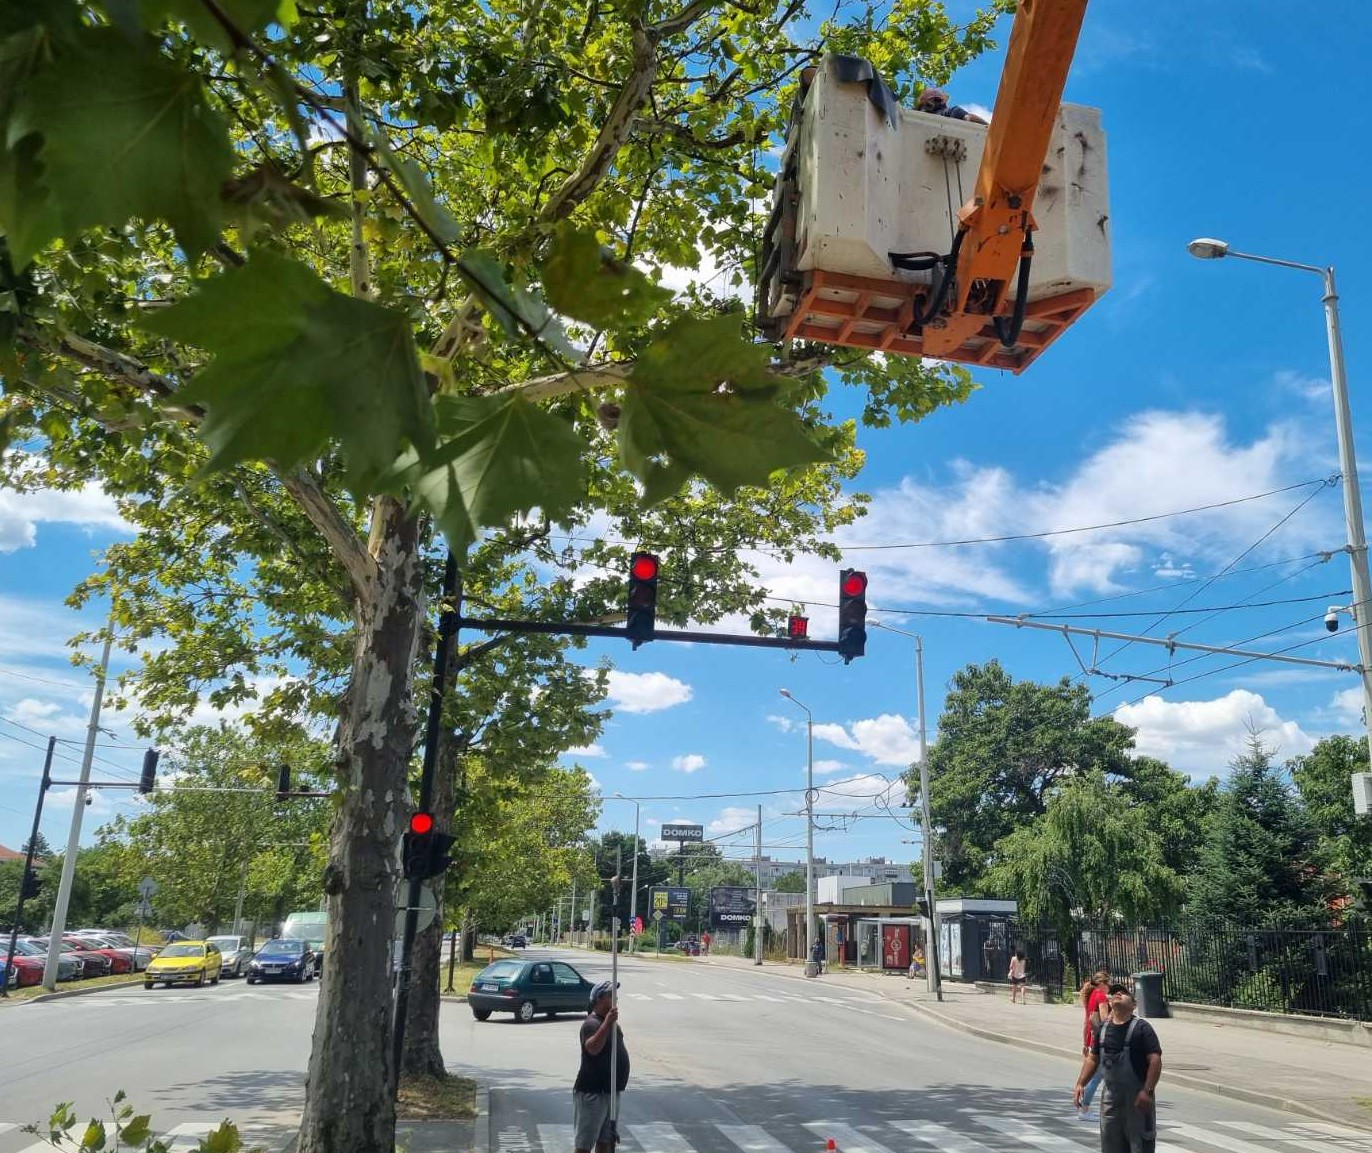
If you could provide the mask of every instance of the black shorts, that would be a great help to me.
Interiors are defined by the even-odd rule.
[[[1022,985],[1027,983],[1027,977],[1010,977],[1009,980],[1012,985]]]

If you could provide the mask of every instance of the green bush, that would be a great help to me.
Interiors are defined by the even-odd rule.
[[[110,1122],[93,1118],[82,1128],[70,1103],[56,1105],[46,1123],[26,1125],[22,1131],[37,1137],[58,1150],[70,1150],[74,1153],[116,1153],[119,1149],[144,1153],[168,1153],[170,1146],[153,1130],[151,1114],[138,1114],[126,1100],[126,1094],[120,1089],[109,1103]],[[227,1120],[193,1146],[195,1153],[267,1153],[259,1147],[246,1148],[236,1126]],[[178,1149],[185,1149],[184,1139],[179,1137],[175,1139]]]

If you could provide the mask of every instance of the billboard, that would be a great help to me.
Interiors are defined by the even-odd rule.
[[[686,918],[689,907],[689,889],[682,887],[653,887],[650,892],[650,909],[655,914],[660,912],[665,919],[681,921]]]
[[[703,825],[672,823],[661,825],[661,839],[665,841],[692,842],[703,842]]]
[[[714,887],[709,892],[709,919],[712,929],[745,927],[752,922],[756,909],[756,892],[753,888],[737,887]]]

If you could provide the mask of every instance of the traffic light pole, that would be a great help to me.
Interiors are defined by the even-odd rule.
[[[443,602],[434,656],[421,778],[418,811],[428,813],[432,802],[445,695],[447,670],[461,625],[461,596],[456,555],[449,549],[446,557],[441,595]],[[416,936],[424,876],[414,875],[408,881],[393,1023],[393,1094],[397,1095],[400,1082],[411,974],[411,959]]]
[[[664,630],[655,628],[650,636],[652,641],[677,642],[842,653],[839,641],[823,641],[806,638],[768,637],[749,634],[730,634],[685,630]],[[458,622],[461,627],[487,632],[530,633],[632,639],[623,627],[565,622],[552,622],[487,618],[472,618],[460,617]]]
[[[49,737],[31,834],[28,843],[21,877],[13,927],[10,935],[3,976],[0,980],[0,997],[8,997],[8,986],[16,948],[17,939],[37,842],[45,796],[51,784],[50,773],[57,737]]]

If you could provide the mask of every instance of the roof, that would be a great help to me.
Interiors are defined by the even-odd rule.
[[[12,850],[0,844],[0,862],[23,860],[26,854]]]

